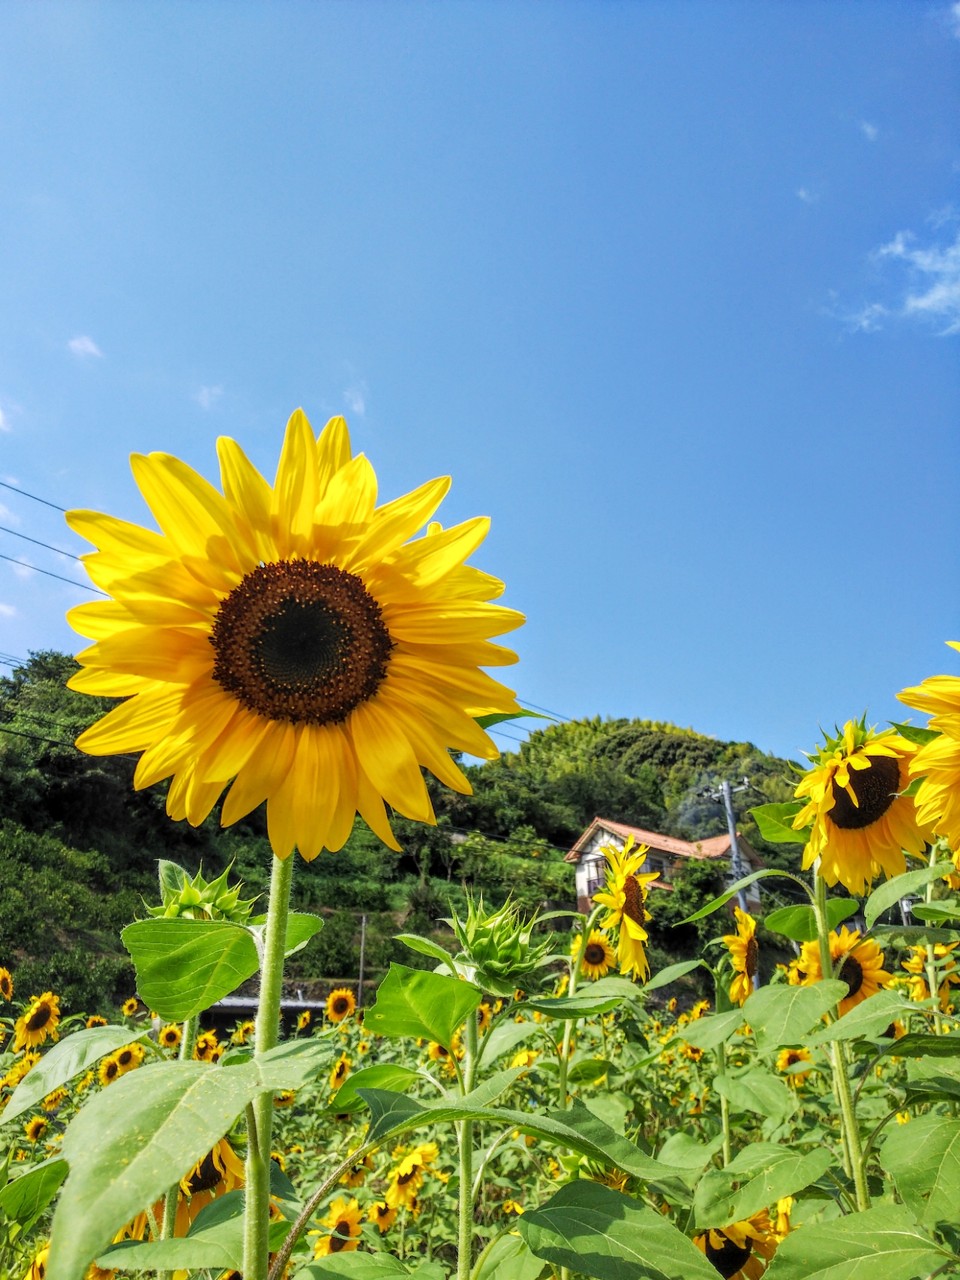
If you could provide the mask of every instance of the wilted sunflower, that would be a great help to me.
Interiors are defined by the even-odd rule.
[[[330,1234],[320,1234],[314,1245],[314,1257],[318,1258],[333,1254],[355,1250],[359,1244],[363,1215],[357,1200],[338,1197],[333,1202],[327,1215],[320,1221],[330,1229]]]
[[[93,754],[143,752],[133,780],[138,789],[171,777],[167,803],[169,816],[200,824],[231,781],[220,820],[228,826],[266,801],[268,834],[275,854],[284,859],[297,847],[306,860],[344,845],[357,811],[386,844],[398,848],[383,802],[415,821],[435,821],[421,766],[452,789],[469,794],[471,786],[447,749],[493,759],[498,750],[474,718],[483,713],[517,713],[512,693],[479,669],[515,661],[515,654],[490,640],[522,623],[522,614],[488,602],[502,593],[502,583],[465,563],[488,532],[484,517],[413,537],[432,517],[451,483],[444,477],[378,508],[375,473],[363,454],[353,458],[345,421],[334,417],[317,440],[302,410],[291,416],[272,488],[232,439],[218,440],[223,495],[184,463],[166,454],[132,455],[133,474],[160,527],[160,534],[88,510],[68,513],[70,526],[100,549],[85,558],[92,580],[114,599],[80,606],[68,615],[75,629],[96,641],[77,657],[84,669],[70,680],[71,688],[127,700],[78,738],[78,747]]]
[[[759,1280],[776,1249],[777,1241],[767,1210],[762,1210],[747,1219],[730,1224],[721,1229],[711,1229],[694,1237],[694,1242],[721,1276],[728,1280]]]
[[[356,1001],[352,991],[347,988],[339,988],[330,992],[327,998],[325,1008],[326,1017],[331,1021],[337,1023],[352,1015],[356,1008]]]
[[[642,980],[650,974],[644,946],[649,936],[643,924],[651,918],[645,907],[647,885],[657,879],[658,873],[639,874],[646,859],[649,846],[641,845],[635,848],[632,836],[628,838],[622,850],[609,845],[602,849],[608,863],[606,884],[604,890],[593,895],[596,904],[609,907],[609,912],[600,925],[605,930],[618,928],[617,954],[620,970],[626,975],[635,974]]]
[[[756,938],[756,922],[753,917],[739,908],[734,907],[737,933],[723,936],[723,941],[729,950],[735,975],[729,989],[729,998],[736,1003],[742,1006],[753,991],[758,968],[758,944]]]
[[[581,963],[581,971],[589,980],[596,980],[606,976],[616,962],[616,954],[603,930],[593,929],[588,938]],[[576,934],[571,945],[571,956],[575,960],[579,952],[582,941],[580,934]]]
[[[845,727],[809,757],[811,765],[796,788],[795,796],[808,801],[792,822],[797,831],[813,825],[801,865],[806,871],[820,858],[819,873],[828,885],[843,884],[853,895],[864,896],[881,871],[887,879],[905,872],[904,850],[920,855],[932,830],[920,825],[912,798],[902,793],[908,788],[910,765],[917,747],[891,730],[875,733],[863,720],[846,722]]]
[[[59,997],[48,991],[39,996],[33,997],[21,1016],[16,1022],[13,1048],[14,1052],[41,1045],[49,1038],[55,1040],[59,1038],[57,1028],[60,1020]]]
[[[919,685],[905,689],[896,696],[907,705],[930,713],[929,728],[940,733],[938,737],[920,747],[910,762],[911,776],[922,778],[915,800],[919,819],[947,839],[953,851],[960,849],[960,677],[941,675],[928,678]],[[960,642],[949,641],[950,647],[960,651]]]
[[[0,967],[0,998],[6,1001],[12,1000],[14,986],[12,977],[9,971],[5,967]]]
[[[849,929],[844,924],[839,932],[831,931],[829,938],[830,955],[838,979],[848,985],[848,995],[839,1002],[838,1009],[841,1016],[861,1002],[889,984],[892,976],[883,968],[884,956],[876,942],[871,939],[862,940],[858,931]],[[819,942],[815,940],[802,944],[798,967],[805,977],[796,985],[813,985],[823,977],[820,959]]]

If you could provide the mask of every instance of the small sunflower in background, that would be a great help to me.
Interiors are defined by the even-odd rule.
[[[138,1013],[140,1006],[138,998],[133,996],[124,1001],[121,1007],[121,1013],[123,1017],[132,1018]]]
[[[767,1263],[774,1254],[778,1241],[766,1209],[744,1219],[719,1229],[711,1229],[695,1236],[694,1242],[725,1280],[761,1280]]]
[[[44,1245],[37,1252],[22,1280],[43,1280],[46,1274],[47,1260],[49,1249],[49,1245]]]
[[[616,954],[606,934],[601,929],[592,929],[587,940],[579,971],[590,980],[597,980],[607,975],[616,963]],[[571,957],[575,962],[583,941],[580,933],[574,935],[571,947]]]
[[[819,873],[828,885],[842,884],[852,895],[864,896],[880,873],[889,879],[906,871],[904,852],[922,854],[933,829],[919,821],[913,798],[902,793],[909,787],[911,763],[917,748],[892,729],[877,733],[863,719],[847,722],[835,736],[826,738],[824,745],[808,756],[811,764],[795,790],[795,796],[807,802],[792,822],[797,831],[812,827],[804,852],[802,866],[807,871],[819,857]]]
[[[201,1061],[214,1062],[218,1060],[221,1054],[219,1042],[215,1031],[210,1030],[198,1035],[194,1048],[194,1058]]]
[[[897,696],[905,704],[930,714],[928,728],[941,735],[919,748],[910,763],[910,776],[921,779],[915,800],[919,820],[947,839],[952,849],[960,873],[960,676],[939,675],[927,678],[918,685],[904,689]],[[949,646],[960,652],[960,642],[948,641]]]
[[[119,1075],[125,1074],[141,1065],[145,1055],[145,1051],[142,1045],[138,1043],[133,1043],[119,1049],[112,1055],[117,1065]]]
[[[98,549],[84,558],[90,577],[112,599],[78,606],[67,615],[73,628],[95,641],[77,657],[82,669],[68,683],[78,691],[126,699],[76,740],[88,754],[142,753],[133,780],[138,790],[169,778],[167,814],[199,826],[225,792],[220,822],[230,826],[266,801],[268,837],[275,856],[286,859],[296,847],[306,860],[343,847],[358,812],[385,844],[399,850],[385,806],[415,821],[436,823],[422,768],[452,789],[470,795],[471,784],[449,751],[495,759],[499,750],[477,721],[479,714],[519,712],[513,693],[481,669],[516,662],[516,654],[491,640],[523,623],[522,614],[494,603],[504,584],[465,563],[486,537],[490,521],[480,517],[444,530],[431,521],[451,483],[443,477],[378,508],[376,475],[364,455],[353,457],[346,422],[337,416],[317,438],[301,409],[288,422],[273,487],[231,439],[218,440],[222,493],[182,461],[164,453],[131,456],[133,475],[160,528],[159,533],[93,511],[68,512],[68,525]]]
[[[777,1070],[786,1075],[788,1084],[795,1089],[799,1089],[809,1076],[813,1061],[812,1053],[804,1047],[782,1049],[777,1056],[776,1063]]]
[[[317,1258],[354,1250],[358,1247],[363,1219],[363,1215],[357,1200],[338,1197],[333,1202],[327,1214],[321,1220],[322,1224],[329,1228],[329,1234],[319,1234],[314,1246],[314,1257]]]
[[[933,945],[933,960],[938,986],[937,994],[941,1010],[946,1012],[951,1000],[952,987],[960,985],[960,971],[953,953],[960,943],[954,942],[950,944],[937,943]],[[931,993],[927,978],[928,951],[926,946],[919,945],[909,947],[909,958],[901,962],[904,970],[911,975],[909,983],[910,1000],[921,1002],[930,998]]]
[[[163,1026],[158,1033],[158,1042],[161,1047],[171,1050],[177,1050],[181,1044],[182,1038],[182,1030],[179,1024],[175,1023],[170,1023]]]
[[[645,904],[648,885],[658,878],[657,872],[641,874],[648,850],[646,845],[634,846],[633,838],[629,836],[622,850],[611,846],[602,848],[608,863],[606,887],[594,895],[594,901],[599,905],[609,907],[609,913],[601,923],[603,930],[617,929],[617,957],[621,972],[645,980],[650,973],[644,945],[649,937],[644,925],[651,918]]]
[[[96,1027],[107,1025],[107,1019],[101,1015],[95,1014],[87,1016],[85,1023],[85,1028],[90,1029]]]
[[[368,1173],[374,1170],[374,1163],[372,1157],[368,1154],[347,1170],[339,1181],[349,1188],[354,1189],[364,1185]]]
[[[240,1046],[246,1045],[255,1033],[255,1022],[251,1020],[245,1020],[237,1024],[231,1035],[231,1043]]]
[[[296,1026],[296,1031],[299,1032],[307,1029],[310,1025],[312,1016],[310,1010],[304,1010],[298,1015]]]
[[[847,984],[848,994],[838,1003],[840,1016],[890,983],[892,975],[884,969],[884,956],[876,942],[871,939],[862,940],[858,931],[849,929],[844,924],[839,931],[831,931],[829,938],[830,953],[837,979]],[[824,977],[821,970],[819,943],[815,940],[802,944],[797,968],[805,975],[797,985],[813,985]]]
[[[42,1109],[46,1112],[51,1113],[56,1111],[69,1099],[69,1094],[65,1088],[59,1087],[44,1097],[41,1103]]]
[[[385,1201],[377,1201],[368,1208],[367,1220],[376,1225],[381,1234],[385,1234],[395,1222],[398,1208],[389,1206]]]
[[[10,971],[3,967],[0,967],[0,998],[8,1002],[12,1000],[14,989],[13,980]]]
[[[356,1006],[356,1000],[352,991],[348,988],[337,988],[330,992],[325,1005],[325,1014],[329,1021],[336,1023],[341,1022],[355,1012]]]
[[[28,1141],[35,1144],[43,1137],[47,1130],[49,1123],[46,1117],[38,1115],[27,1121],[24,1127],[24,1131]]]
[[[758,970],[758,945],[756,937],[756,920],[738,907],[734,907],[737,930],[735,934],[724,935],[722,940],[728,949],[735,975],[729,989],[729,997],[733,1003],[743,1005],[755,988],[755,981]]]
[[[120,1068],[115,1055],[108,1055],[100,1060],[97,1070],[97,1074],[100,1084],[105,1087],[114,1082],[121,1074]]]
[[[34,996],[15,1023],[13,1049],[15,1053],[25,1048],[34,1048],[45,1043],[47,1039],[58,1040],[59,1036],[57,1029],[60,1020],[59,997],[48,991],[39,996]]]
[[[350,1073],[351,1065],[351,1061],[345,1054],[341,1054],[339,1058],[330,1071],[329,1080],[329,1085],[332,1091],[338,1090],[346,1080]]]

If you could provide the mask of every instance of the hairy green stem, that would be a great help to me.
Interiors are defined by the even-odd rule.
[[[245,1280],[266,1280],[268,1269],[268,1248],[271,1138],[273,1113],[273,1096],[267,1092],[259,1095],[247,1109],[247,1131],[248,1145],[245,1173],[243,1270]],[[279,1038],[280,1007],[287,921],[293,866],[293,854],[286,859],[273,858],[269,903],[264,937],[254,1053],[255,1059],[276,1046]]]
[[[830,1057],[836,1093],[841,1115],[841,1130],[850,1160],[850,1173],[854,1182],[858,1210],[863,1211],[871,1207],[859,1132],[852,1100],[844,1046],[841,1041],[834,1041],[830,1047]],[[822,978],[827,979],[833,971],[827,916],[826,885],[819,873],[815,872],[815,885],[814,908],[817,922]]]
[[[160,1234],[161,1239],[171,1238],[175,1235],[176,1215],[179,1192],[179,1183],[168,1190],[165,1197]],[[192,1058],[197,1036],[199,1021],[197,1014],[181,1023],[181,1039],[178,1057],[178,1061],[187,1061]],[[158,1280],[172,1280],[173,1272],[161,1272]]]
[[[471,1280],[474,1218],[473,1161],[474,1126],[472,1121],[462,1120],[459,1125],[458,1243],[457,1280]],[[465,1094],[474,1088],[478,1050],[478,1038],[476,1014],[469,1014],[463,1031],[464,1053],[462,1072],[462,1087]]]

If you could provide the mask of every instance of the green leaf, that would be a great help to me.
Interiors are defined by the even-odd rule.
[[[903,723],[890,722],[892,727],[905,739],[918,745],[925,745],[939,737],[940,731]]]
[[[551,716],[522,708],[515,712],[503,713],[491,713],[475,717],[476,722],[481,728],[486,729],[494,725],[511,722],[523,718],[534,718],[540,720],[548,720],[554,723],[559,723]]]
[[[266,1052],[254,1061],[250,1060],[236,1066],[227,1063],[223,1069],[232,1072],[242,1065],[248,1068],[255,1065],[261,1078],[264,1090],[294,1090],[302,1087],[328,1068],[331,1057],[330,1043],[317,1039],[303,1040],[285,1041]]]
[[[532,1038],[538,1038],[545,1033],[539,1023],[525,1020],[519,1023],[511,1021],[500,1023],[489,1031],[480,1042],[479,1053],[480,1059],[486,1059],[492,1062],[512,1051],[521,1043]]]
[[[703,1230],[722,1224],[744,1220],[783,1197],[795,1194],[817,1181],[833,1164],[832,1152],[822,1148],[806,1152],[797,1152],[785,1147],[764,1143],[754,1143],[744,1148],[725,1170],[710,1171],[698,1184],[694,1199],[694,1227]]]
[[[871,893],[864,906],[864,916],[867,928],[871,928],[881,914],[899,902],[901,898],[908,896],[928,883],[941,879],[944,874],[954,869],[952,863],[944,862],[932,867],[927,867],[896,876],[880,885]]]
[[[807,837],[807,831],[795,829],[792,825],[793,818],[804,808],[804,800],[792,800],[787,802],[770,803],[752,808],[750,813],[756,823],[762,837],[770,843],[804,844]]]
[[[848,994],[849,989],[847,983],[829,978],[809,986],[792,986],[779,984],[762,988],[749,996],[742,1009],[743,1020],[749,1023],[755,1034],[758,1048],[764,1053],[785,1045],[798,1044],[805,1033],[826,1013]]]
[[[35,1106],[50,1093],[85,1071],[103,1057],[119,1048],[143,1038],[148,1032],[137,1033],[128,1027],[104,1026],[75,1031],[53,1046],[30,1071],[18,1085],[0,1116],[0,1125],[7,1123]]]
[[[785,876],[784,872],[774,869],[765,869],[753,873],[734,883],[723,893],[710,901],[697,911],[678,923],[687,924],[710,915],[722,907],[743,888],[760,879],[772,876]]]
[[[532,1254],[525,1240],[519,1235],[509,1232],[496,1239],[473,1275],[472,1280],[537,1280],[544,1269],[544,1262]]]
[[[641,989],[645,992],[652,991],[670,984],[695,969],[702,966],[702,960],[693,960],[691,961],[684,961],[667,967],[655,974]]]
[[[913,1211],[922,1225],[932,1226],[941,1221],[955,1224],[960,1200],[960,1120],[939,1113],[912,1118],[906,1125],[890,1127],[880,1152],[880,1165],[893,1177],[901,1198]]]
[[[123,1242],[110,1248],[98,1258],[98,1264],[107,1269],[118,1269],[124,1271],[172,1271],[180,1269],[190,1271],[204,1269],[241,1271],[243,1263],[243,1222],[241,1216],[207,1229],[190,1233],[186,1236],[148,1242]]]
[[[255,940],[248,929],[227,921],[205,921],[180,918],[155,918],[130,924],[120,933],[123,943],[133,959],[137,975],[137,987],[143,1001],[166,1021],[183,1021],[201,1012],[232,992],[258,971],[259,962]]]
[[[928,903],[918,903],[912,907],[912,915],[928,923],[939,924],[960,920],[960,901],[952,899]]]
[[[74,1117],[63,1136],[62,1151],[70,1169],[54,1214],[47,1280],[80,1280],[89,1262],[104,1250],[118,1230],[147,1205],[157,1200],[215,1145],[249,1102],[261,1092],[276,1089],[278,1079],[290,1079],[291,1065],[280,1059],[261,1072],[257,1060],[226,1069],[199,1062],[163,1062],[126,1074],[94,1097]]]
[[[818,1044],[826,1041],[845,1040],[859,1037],[874,1038],[881,1035],[895,1019],[918,1007],[907,1002],[897,990],[881,990],[854,1007],[833,1023],[814,1029],[805,1039],[806,1044]]]
[[[285,956],[287,957],[303,949],[306,945],[323,927],[323,920],[320,916],[310,913],[292,912],[288,915],[285,939]]]
[[[546,1016],[564,1020],[572,1020],[604,1013],[613,1010],[627,999],[636,999],[640,994],[641,989],[628,979],[617,977],[606,977],[577,990],[572,996],[564,997],[526,998],[522,1004],[522,1008],[536,1011]]]
[[[905,1036],[893,1041],[881,1051],[886,1055],[894,1055],[900,1057],[951,1057],[960,1056],[960,1036],[941,1036],[928,1034],[908,1032]],[[874,1051],[873,1045],[870,1051]]]
[[[430,939],[417,934],[401,933],[394,936],[396,941],[400,942],[415,952],[428,956],[449,967],[452,958],[450,952],[437,943]]]
[[[524,1213],[516,1225],[533,1253],[556,1267],[566,1267],[579,1275],[604,1280],[717,1280],[717,1273],[704,1254],[663,1215],[618,1192],[591,1181],[579,1181],[565,1185],[540,1208]]]
[[[358,1089],[375,1089],[395,1091],[402,1093],[421,1077],[418,1071],[400,1064],[384,1063],[362,1068],[351,1075],[329,1102],[327,1109],[335,1114],[346,1114],[358,1110],[365,1105]]]
[[[813,908],[808,905],[796,905],[778,909],[764,917],[763,924],[767,929],[799,942],[813,941],[818,935],[816,916]],[[826,912],[829,928],[833,929],[844,920],[856,913],[859,908],[856,901],[844,898],[834,898],[827,901]]]
[[[656,1158],[663,1163],[696,1171],[702,1170],[722,1146],[723,1136],[719,1133],[710,1143],[702,1144],[682,1129],[668,1136]]]
[[[914,1280],[930,1273],[936,1266],[952,1256],[937,1246],[917,1225],[913,1214],[904,1206],[886,1203],[833,1221],[816,1221],[789,1234],[780,1245],[772,1262],[765,1273],[764,1280]]]
[[[703,1049],[713,1048],[729,1039],[746,1020],[740,1007],[722,1014],[705,1016],[689,1023],[678,1032],[678,1036],[690,1044]]]
[[[948,944],[955,941],[960,941],[960,931],[930,926],[891,926],[875,925],[871,931],[874,939],[883,947],[902,947],[941,943]]]
[[[787,1119],[797,1110],[798,1102],[795,1092],[779,1077],[762,1067],[756,1066],[739,1075],[716,1076],[714,1080],[715,1091],[726,1097],[733,1111],[741,1113],[755,1113],[779,1122]]]
[[[28,1172],[10,1181],[0,1192],[0,1212],[8,1218],[22,1224],[26,1230],[49,1205],[67,1175],[68,1167],[66,1160],[59,1156],[55,1156],[35,1166]]]
[[[417,970],[393,963],[378,990],[374,1006],[365,1013],[364,1026],[371,1032],[389,1036],[401,1036],[426,1039],[437,1042],[449,1050],[456,1032],[469,1016],[473,1015],[483,1000],[483,992],[471,983],[450,976]]]

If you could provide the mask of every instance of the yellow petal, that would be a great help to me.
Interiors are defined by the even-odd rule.
[[[347,463],[332,476],[322,498],[315,509],[313,524],[321,529],[331,527],[338,530],[338,536],[342,537],[352,532],[363,533],[367,524],[373,517],[377,495],[377,482],[375,472],[365,455],[358,455]]]
[[[364,567],[376,565],[386,555],[404,543],[420,530],[439,505],[450,488],[450,477],[442,477],[426,483],[413,492],[384,505],[373,513],[369,528],[343,567],[353,572],[360,572]]]
[[[94,755],[105,755],[117,752],[141,752],[167,734],[180,708],[182,690],[171,691],[162,687],[155,692],[139,694],[109,712],[80,736],[76,743],[79,749]]]
[[[159,559],[169,559],[172,550],[163,535],[117,518],[88,510],[73,510],[66,513],[65,518],[69,526],[79,535],[86,538],[102,551],[114,553],[130,558],[130,553]]]
[[[235,529],[229,508],[221,495],[205,479],[179,459],[162,453],[152,453],[148,455],[132,454],[131,465],[136,482],[160,526],[177,548],[182,557],[192,557],[205,563],[212,574],[221,566],[234,574],[240,571],[241,563],[237,553]],[[205,576],[202,581],[215,581]]]
[[[334,416],[328,420],[316,443],[316,453],[319,493],[323,497],[332,476],[351,460],[352,452],[348,428],[345,419],[341,416]]]
[[[353,742],[359,765],[386,801],[401,813],[417,821],[435,822],[433,810],[415,755],[402,731],[378,705],[376,701],[368,701],[357,707],[347,722],[347,730]]]
[[[446,645],[468,643],[513,630],[524,623],[524,615],[514,610],[500,606],[471,601],[449,605],[442,603],[400,606],[383,604],[384,623],[393,638],[414,643]]]
[[[313,514],[319,495],[315,440],[312,429],[303,411],[299,408],[291,416],[288,422],[277,470],[271,508],[273,518],[272,525],[275,541],[281,556],[302,553],[313,523]]]
[[[269,484],[235,441],[227,437],[219,437],[217,447],[224,496],[233,509],[238,531],[242,531],[255,562],[262,559],[268,563],[274,559],[273,543],[269,535],[272,492]]]

